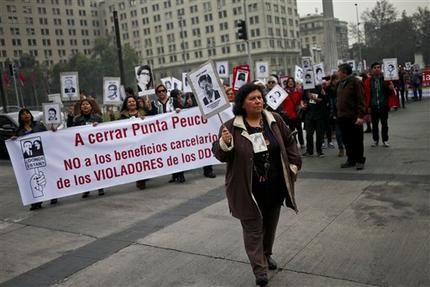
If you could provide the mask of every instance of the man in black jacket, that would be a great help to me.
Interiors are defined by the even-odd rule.
[[[340,166],[343,168],[351,167],[355,166],[357,170],[363,170],[365,162],[363,136],[363,118],[365,114],[364,91],[361,81],[356,78],[352,75],[352,68],[347,64],[341,64],[338,68],[337,74],[339,81],[337,88],[337,118],[339,126],[341,130],[342,138],[346,149],[347,161]]]

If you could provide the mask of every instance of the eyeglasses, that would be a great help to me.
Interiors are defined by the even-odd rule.
[[[274,84],[276,82],[274,81],[268,81],[268,84]]]
[[[164,89],[162,90],[157,90],[156,93],[161,93],[162,92],[166,93],[168,91]]]

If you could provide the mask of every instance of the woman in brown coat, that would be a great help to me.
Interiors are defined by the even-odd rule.
[[[268,283],[267,270],[277,270],[277,264],[271,257],[275,234],[280,212],[281,205],[285,204],[297,212],[297,207],[294,197],[294,183],[297,173],[301,166],[301,158],[293,135],[279,115],[264,110],[264,100],[262,88],[254,84],[245,84],[238,92],[233,110],[235,117],[227,122],[220,129],[220,140],[213,143],[213,151],[217,159],[227,163],[226,180],[226,193],[230,210],[233,216],[239,219],[242,224],[245,249],[252,266],[257,285],[264,286]]]

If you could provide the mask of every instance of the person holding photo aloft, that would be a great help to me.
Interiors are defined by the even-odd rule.
[[[272,257],[272,251],[281,207],[284,203],[293,210],[298,211],[294,195],[294,183],[302,162],[294,137],[279,115],[268,111],[264,109],[265,101],[262,88],[250,82],[239,89],[233,109],[235,117],[227,122],[220,128],[218,141],[213,142],[212,150],[215,156],[219,161],[227,163],[226,178],[226,194],[231,214],[240,220],[242,226],[245,249],[252,267],[256,284],[265,287],[268,283],[268,270],[277,270],[277,262]],[[264,148],[261,147],[261,138],[263,142]]]

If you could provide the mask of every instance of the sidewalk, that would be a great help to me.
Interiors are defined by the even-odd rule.
[[[254,286],[254,278],[244,250],[240,222],[229,215],[223,188],[223,166],[216,166],[217,179],[202,178],[202,169],[186,173],[187,181],[184,185],[167,184],[168,176],[148,181],[146,190],[138,191],[130,184],[107,189],[105,197],[97,197],[95,191],[87,201],[77,197],[62,199],[58,205],[53,207],[46,203],[42,210],[33,213],[22,207],[10,164],[2,160],[0,175],[0,259],[0,286]],[[421,102],[410,103],[406,109],[390,113],[390,148],[371,148],[371,135],[365,134],[366,168],[362,171],[338,168],[345,159],[336,157],[337,150],[325,149],[326,158],[305,158],[303,170],[297,185],[297,200],[300,211],[299,215],[283,207],[274,248],[274,257],[282,268],[270,274],[270,286],[430,286],[430,175],[430,119],[429,98]]]

